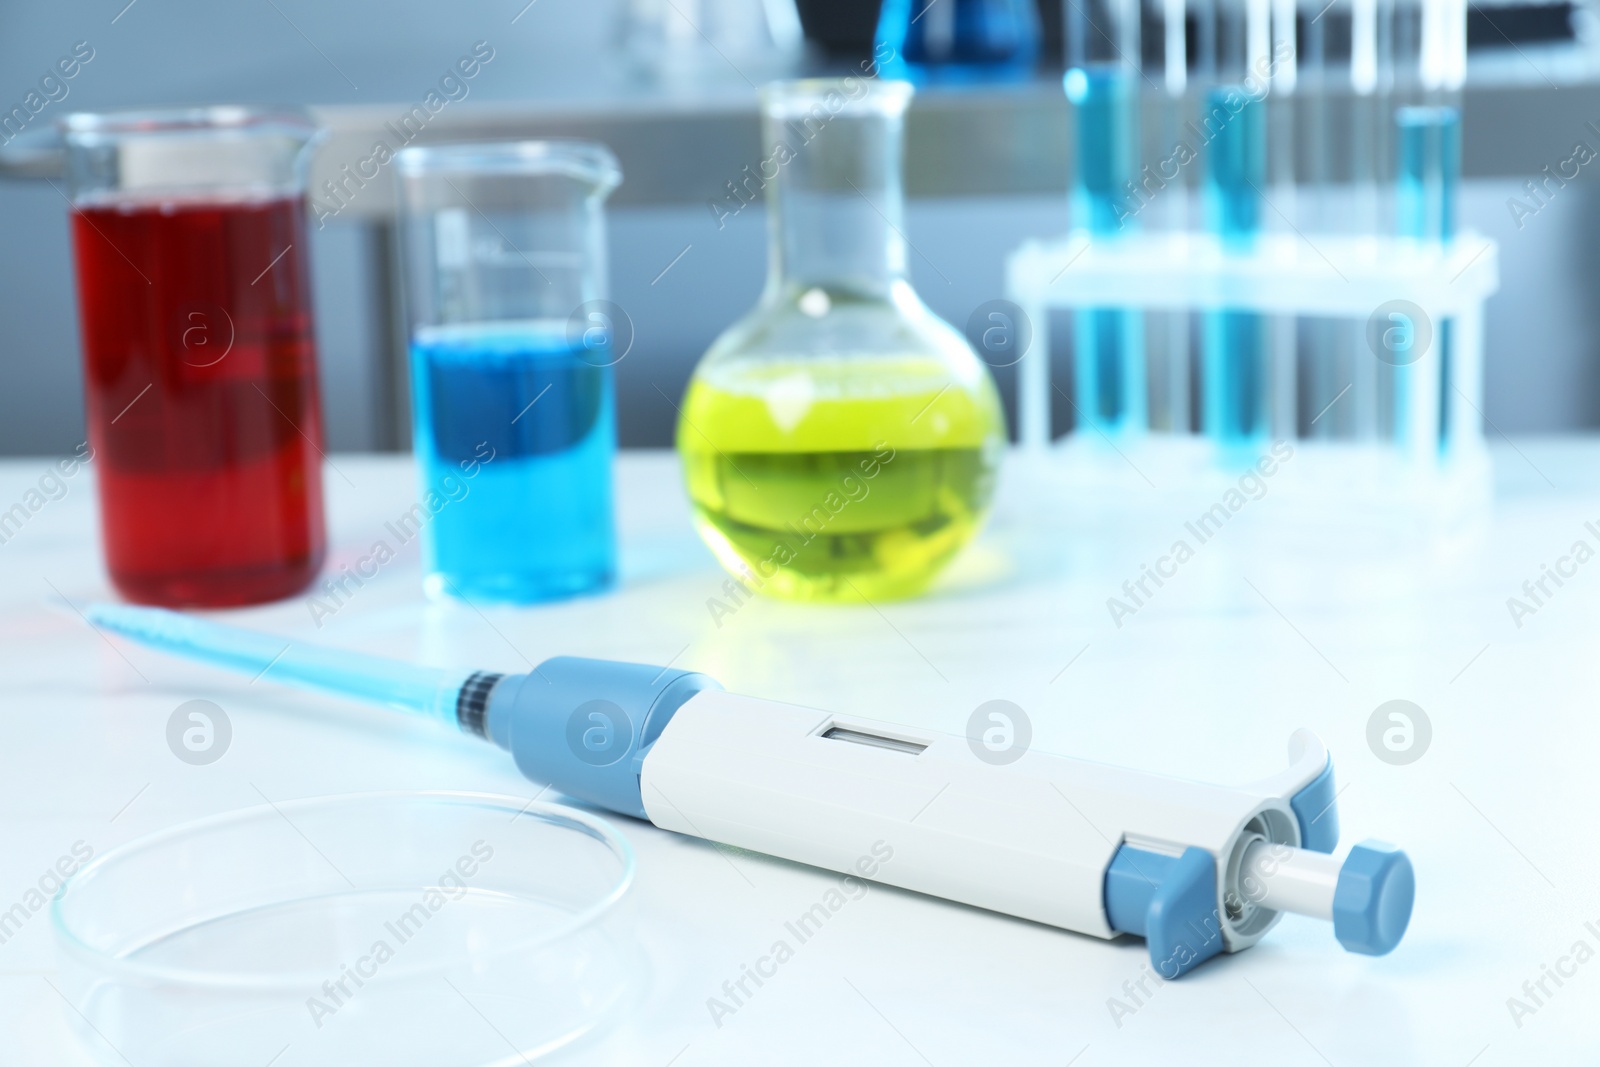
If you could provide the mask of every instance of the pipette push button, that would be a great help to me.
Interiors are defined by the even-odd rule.
[[[1333,900],[1333,918],[1336,937],[1347,950],[1368,955],[1383,955],[1393,950],[1404,935],[1412,912],[1415,890],[1414,872],[1408,857],[1399,848],[1377,840],[1366,840],[1352,849],[1340,870]]]

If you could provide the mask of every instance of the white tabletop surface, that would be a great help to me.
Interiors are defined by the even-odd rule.
[[[1446,549],[1416,551],[1352,537],[1275,531],[1264,505],[1210,545],[1135,616],[1114,626],[1105,599],[1169,544],[1182,520],[1126,522],[1047,494],[1010,470],[989,528],[929,597],[909,603],[829,608],[754,601],[716,624],[705,602],[722,594],[723,577],[692,531],[671,457],[628,453],[617,468],[624,579],[614,594],[525,610],[425,602],[414,544],[319,630],[302,598],[229,615],[247,626],[401,658],[520,672],[549,654],[582,654],[695,667],[735,690],[960,733],[978,703],[1004,697],[1027,710],[1039,748],[1220,782],[1248,782],[1281,768],[1292,728],[1314,728],[1334,752],[1345,845],[1372,835],[1404,845],[1416,864],[1419,889],[1412,929],[1394,954],[1376,959],[1342,952],[1327,925],[1289,915],[1261,944],[1161,987],[1130,1014],[1111,1010],[1146,959],[1139,939],[1106,942],[882,887],[848,904],[736,1013],[715,1022],[707,1004],[837,880],[825,872],[712,846],[618,817],[639,855],[638,906],[652,973],[637,1022],[568,1062],[698,1065],[755,1063],[1444,1065],[1600,1062],[1600,962],[1584,962],[1531,1013],[1515,1020],[1506,1002],[1582,941],[1600,950],[1600,714],[1600,563],[1584,566],[1517,627],[1505,601],[1582,538],[1600,547],[1600,443],[1559,439],[1497,447],[1493,517]],[[447,788],[534,795],[503,752],[422,722],[259,684],[101,638],[74,610],[110,595],[97,550],[92,472],[80,473],[0,548],[0,910],[12,904],[77,840],[101,851],[195,817],[289,798],[378,789]],[[68,1030],[48,916],[41,912],[0,947],[0,1065],[70,1067],[91,1062]],[[415,497],[408,460],[336,455],[328,479],[333,566],[354,561]],[[209,767],[181,763],[166,746],[165,723],[177,704],[200,696],[221,704],[234,724],[231,748]],[[1405,767],[1382,763],[1367,746],[1366,723],[1379,704],[1399,697],[1421,705],[1434,726],[1427,754]],[[38,483],[45,460],[0,462],[0,512]]]

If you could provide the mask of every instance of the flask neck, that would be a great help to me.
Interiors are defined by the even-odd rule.
[[[874,89],[851,101],[841,88],[802,99],[790,94],[768,102],[763,119],[768,158],[777,166],[769,208],[770,246],[768,292],[775,295],[813,288],[886,297],[905,277],[906,265],[901,174],[902,116],[907,94],[891,94]],[[880,86],[885,83],[858,82],[864,86]]]

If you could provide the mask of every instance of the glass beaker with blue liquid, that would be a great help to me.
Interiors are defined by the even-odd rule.
[[[425,587],[427,595],[526,603],[591,592],[611,584],[615,570],[612,492],[615,424],[612,366],[632,342],[625,315],[606,301],[603,201],[622,179],[616,159],[602,144],[552,141],[412,147],[397,154],[410,338],[415,451],[420,469]]]

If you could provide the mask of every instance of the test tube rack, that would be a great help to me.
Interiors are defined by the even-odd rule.
[[[1065,239],[1027,241],[1007,259],[1007,294],[1031,320],[1034,359],[1024,358],[1019,369],[1020,443],[1038,450],[1051,441],[1049,333],[1050,311],[1112,307],[1161,312],[1248,311],[1274,316],[1344,319],[1362,324],[1395,302],[1410,303],[1425,313],[1430,340],[1406,362],[1385,362],[1376,351],[1366,354],[1402,387],[1409,404],[1397,419],[1392,443],[1409,458],[1426,464],[1446,460],[1457,450],[1481,447],[1482,302],[1498,288],[1498,250],[1495,241],[1467,232],[1448,244],[1376,236],[1264,234],[1248,254],[1224,249],[1215,236],[1198,232],[1137,234],[1100,240],[1079,232]],[[1451,321],[1450,388],[1441,388],[1441,324]],[[1274,426],[1282,433],[1293,426],[1292,412],[1275,412]],[[1441,414],[1451,431],[1441,440]]]
[[[1176,469],[1230,468],[1254,450],[1151,427],[1154,416],[1111,437],[1083,420],[1052,450],[1052,392],[1070,398],[1074,391],[1051,380],[1051,312],[1117,308],[1166,317],[1192,338],[1199,332],[1190,325],[1210,311],[1254,312],[1290,328],[1272,333],[1270,431],[1258,444],[1288,439],[1323,470],[1317,493],[1336,480],[1342,500],[1353,493],[1384,508],[1432,507],[1439,492],[1486,500],[1488,473],[1482,426],[1483,303],[1498,287],[1498,249],[1494,240],[1467,231],[1446,242],[1382,235],[1263,232],[1248,249],[1226,248],[1215,235],[1199,232],[1137,232],[1107,237],[1077,231],[1061,238],[1028,240],[1007,257],[1006,292],[1030,322],[1033,342],[1018,366],[1019,439],[1025,455],[1073,455],[1078,471],[1102,461],[1109,470],[1132,455],[1181,456]],[[1365,412],[1362,418],[1344,418],[1341,433],[1328,434],[1330,424],[1307,429],[1306,405],[1296,392],[1297,377],[1316,356],[1299,350],[1294,323],[1308,319],[1346,323],[1339,373],[1349,375],[1347,390],[1327,398]],[[1179,376],[1180,407],[1199,412],[1203,390],[1222,387],[1197,370]],[[1411,346],[1391,350],[1381,341],[1392,324],[1410,330]],[[1154,364],[1169,357],[1152,344],[1140,357]]]

